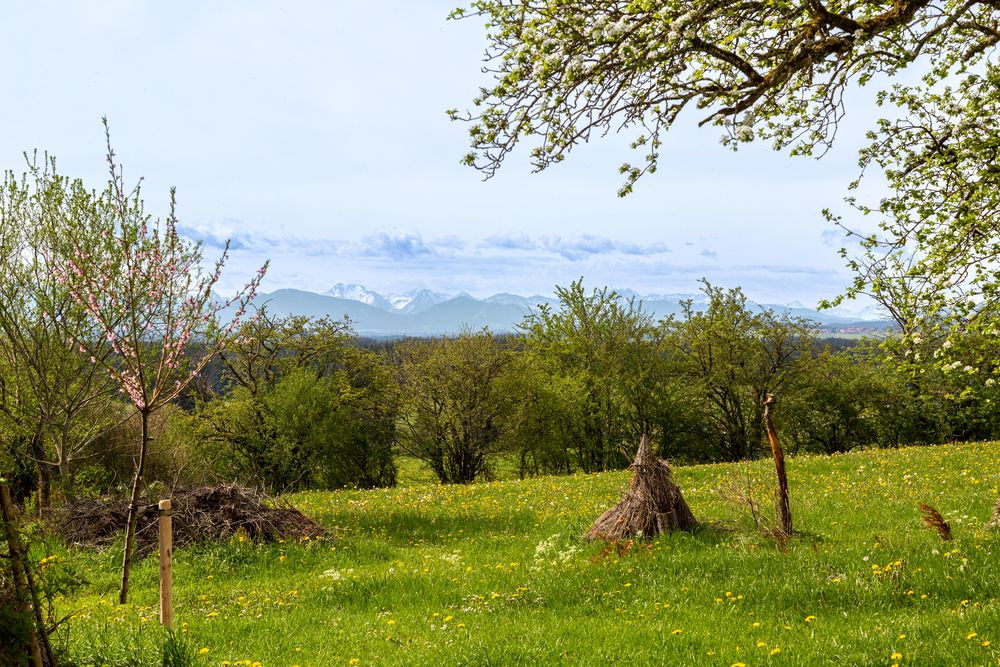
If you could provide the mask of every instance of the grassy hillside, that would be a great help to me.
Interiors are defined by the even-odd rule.
[[[793,516],[802,533],[782,548],[755,531],[747,509],[727,498],[749,478],[771,480],[769,464],[700,466],[678,469],[675,474],[697,518],[710,524],[695,534],[672,534],[618,556],[578,539],[595,517],[621,496],[628,472],[452,487],[421,485],[381,491],[298,494],[289,500],[330,528],[330,540],[262,546],[240,541],[178,552],[175,570],[176,619],[203,664],[321,665],[694,664],[702,665],[937,664],[997,665],[1000,659],[1000,536],[983,529],[997,492],[999,443],[986,443],[870,452],[789,460]],[[77,611],[70,630],[79,664],[107,664],[128,654],[144,665],[163,638],[156,622],[156,560],[148,558],[136,569],[130,606],[115,605],[117,553],[59,553],[63,566],[85,577],[88,583],[62,602],[64,611]],[[920,523],[918,503],[933,504],[952,525],[956,540],[947,544]]]

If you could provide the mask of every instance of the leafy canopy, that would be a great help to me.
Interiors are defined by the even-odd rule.
[[[894,75],[923,55],[935,81],[963,71],[990,53],[1000,38],[998,3],[974,0],[830,0],[520,0],[478,0],[451,13],[453,18],[473,16],[486,20],[488,42],[484,70],[492,80],[475,99],[472,111],[450,110],[452,118],[468,122],[472,149],[463,161],[491,176],[521,141],[530,141],[533,166],[538,171],[564,159],[572,148],[595,135],[634,129],[632,148],[642,151],[642,162],[620,167],[626,179],[619,194],[628,194],[639,177],[656,169],[662,136],[690,106],[704,123],[721,127],[727,145],[762,137],[773,141],[775,147],[806,155],[825,151],[833,139],[844,111],[842,96],[852,81],[863,85],[878,74]]]

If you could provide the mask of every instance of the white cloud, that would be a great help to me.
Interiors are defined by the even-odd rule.
[[[579,234],[568,237],[557,235],[543,235],[534,240],[524,232],[490,236],[480,244],[480,248],[496,250],[540,251],[559,256],[570,261],[580,261],[595,256],[617,254],[639,256],[651,256],[671,252],[665,243],[659,242],[644,245],[612,239],[603,235],[591,234]]]
[[[356,248],[355,254],[372,257],[389,257],[396,260],[405,260],[423,256],[433,256],[438,254],[436,250],[424,243],[420,234],[416,232],[410,232],[391,228],[389,229],[381,229],[370,235],[364,237],[361,243]]]

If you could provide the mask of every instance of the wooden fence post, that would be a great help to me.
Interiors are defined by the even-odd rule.
[[[767,393],[764,404],[764,422],[772,452],[778,480],[779,492],[777,501],[780,529],[785,536],[790,536],[793,531],[792,519],[790,509],[788,486],[783,453],[772,418],[772,410],[777,400],[772,394]]]
[[[160,500],[158,505],[159,525],[159,558],[160,580],[160,618],[162,625],[169,628],[172,624],[172,531],[171,500]]]

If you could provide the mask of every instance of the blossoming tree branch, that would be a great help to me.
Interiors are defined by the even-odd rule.
[[[174,190],[170,194],[169,214],[164,218],[154,220],[146,213],[141,195],[141,182],[127,189],[122,168],[116,161],[105,121],[110,176],[106,189],[100,194],[92,221],[69,235],[53,259],[53,273],[97,326],[104,340],[80,336],[77,340],[81,353],[90,354],[91,362],[103,365],[135,408],[141,423],[141,438],[136,455],[125,536],[120,595],[120,602],[127,602],[130,561],[145,463],[150,444],[149,416],[178,396],[223,346],[244,317],[268,266],[266,262],[236,295],[226,300],[217,299],[213,291],[228,255],[228,245],[210,270],[204,269],[201,245],[184,239],[178,234]],[[115,354],[100,357],[96,352],[109,343]],[[225,311],[229,322],[221,324],[219,315]]]
[[[663,133],[687,110],[695,114],[701,123],[723,127],[723,142],[730,145],[767,137],[778,147],[804,154],[824,151],[832,141],[844,112],[843,93],[851,83],[864,84],[877,75],[893,76],[921,56],[930,64],[932,77],[940,80],[989,54],[1000,39],[997,2],[977,0],[950,0],[941,4],[923,0],[786,0],[678,0],[478,0],[451,13],[454,18],[472,16],[487,23],[487,42],[484,71],[492,80],[474,99],[472,111],[450,110],[451,117],[468,122],[472,150],[463,160],[491,177],[520,141],[532,142],[531,160],[537,171],[565,158],[574,146],[609,132],[633,131],[632,148],[643,151],[640,164],[620,166],[626,180],[619,193],[627,194],[640,176],[656,170]]]

